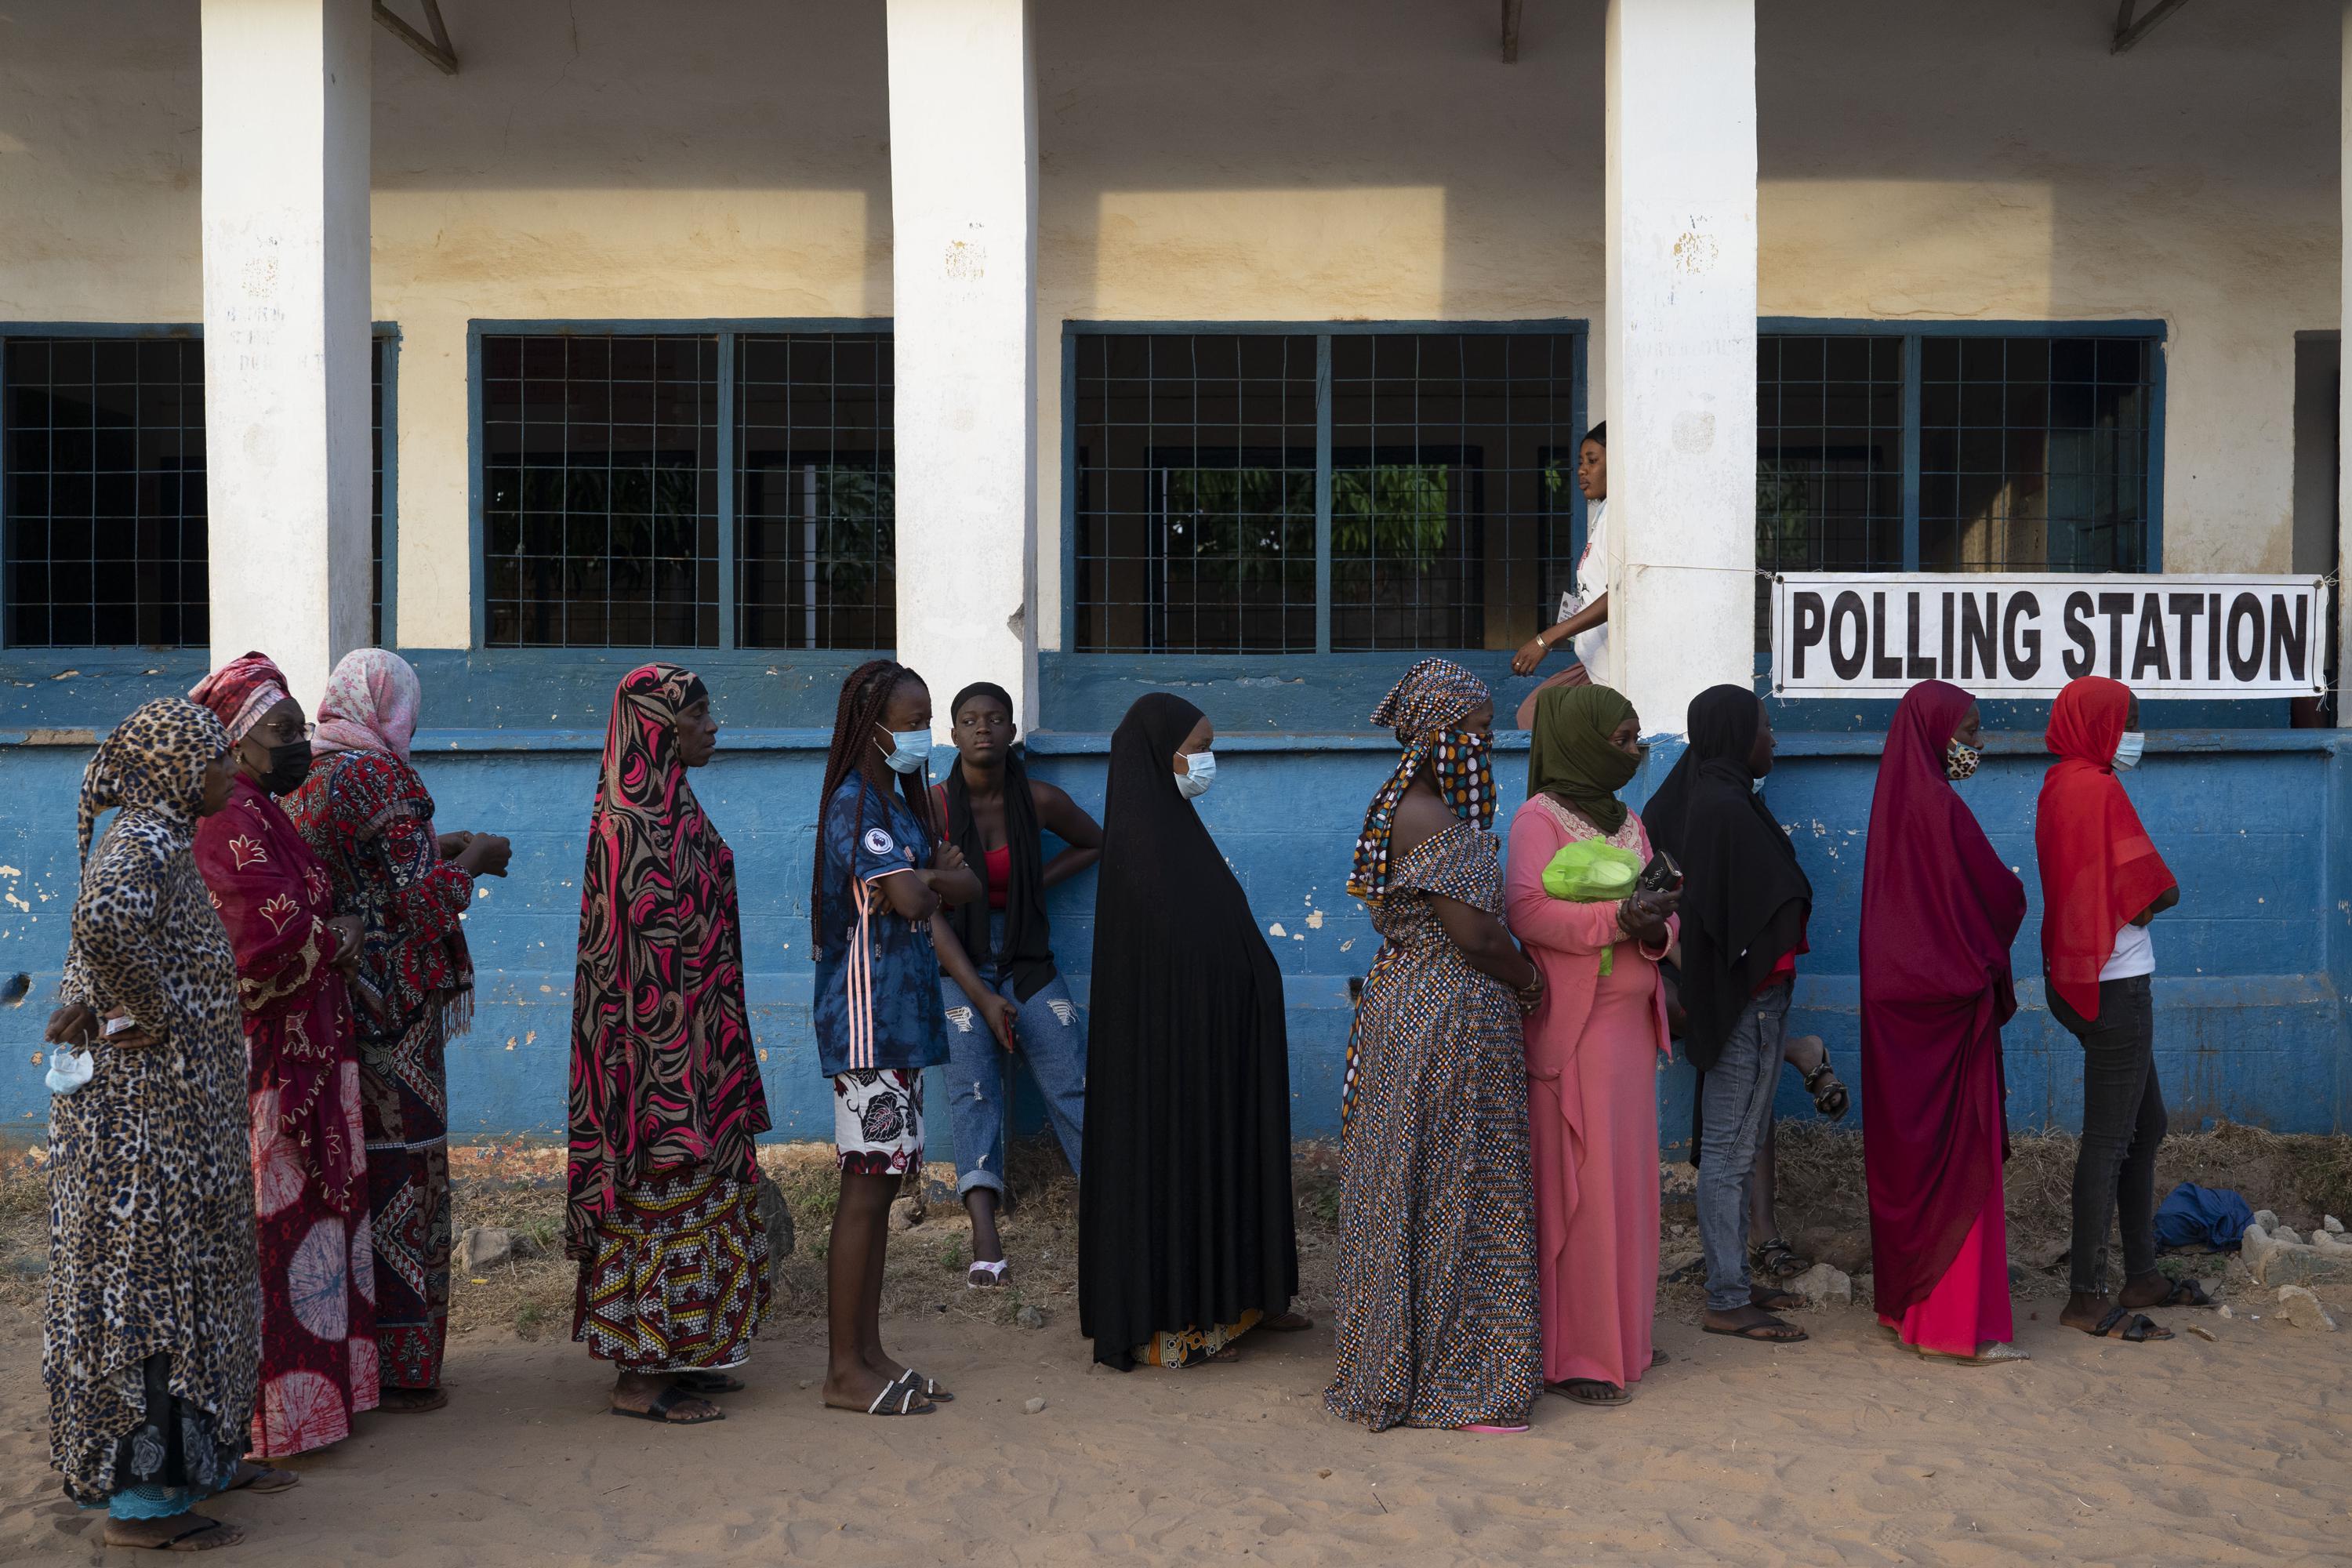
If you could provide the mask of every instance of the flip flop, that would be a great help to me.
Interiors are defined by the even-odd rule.
[[[1592,1379],[1569,1379],[1558,1384],[1546,1384],[1546,1391],[1566,1398],[1571,1403],[1595,1408],[1612,1408],[1632,1404],[1632,1395],[1621,1386]]]
[[[186,1552],[207,1551],[238,1544],[243,1539],[242,1531],[224,1521],[189,1513],[187,1527],[178,1532],[152,1542],[127,1542],[105,1540],[108,1548],[129,1550],[151,1550]],[[231,1539],[201,1544],[194,1544],[214,1532],[226,1532]]]
[[[1010,1259],[1001,1259],[992,1262],[975,1260],[968,1266],[965,1286],[967,1289],[982,1289],[1002,1288]]]
[[[1757,1342],[1776,1343],[1794,1343],[1806,1342],[1810,1337],[1805,1331],[1778,1319],[1771,1319],[1766,1322],[1751,1323],[1738,1329],[1720,1329],[1702,1324],[1703,1332]]]
[[[673,1384],[665,1388],[652,1399],[647,1409],[642,1411],[627,1409],[616,1405],[608,1407],[610,1415],[645,1420],[673,1426],[688,1426],[724,1420],[725,1413],[713,1405],[708,1414],[686,1415],[673,1420],[669,1413],[683,1401],[700,1397]]]
[[[226,1490],[246,1489],[259,1495],[267,1495],[289,1490],[299,1484],[301,1479],[298,1474],[248,1459],[243,1461]]]
[[[747,1384],[723,1372],[691,1370],[673,1374],[672,1386],[693,1395],[705,1395],[745,1392]]]
[[[2169,1340],[2174,1337],[2170,1331],[2156,1323],[2145,1315],[2118,1305],[2105,1314],[2093,1328],[2082,1331],[2096,1338],[2119,1338],[2132,1343]]]
[[[1459,1432],[1476,1435],[1521,1435],[1529,1431],[1530,1427],[1524,1424],[1513,1426],[1488,1424],[1470,1424],[1455,1428]]]

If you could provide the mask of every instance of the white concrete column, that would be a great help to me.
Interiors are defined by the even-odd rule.
[[[1604,413],[1609,429],[1611,626],[1607,679],[1633,700],[1646,732],[1682,733],[1689,699],[1714,683],[1750,681],[1753,669],[1758,229],[1754,0],[1611,0],[1606,25],[1606,340]]]
[[[1036,620],[1035,588],[1035,109],[1028,0],[887,0],[893,231],[898,657],[922,674],[933,688],[936,730],[946,733],[952,691],[976,679],[996,681],[1014,696],[1024,729],[1035,720]]]
[[[2337,436],[2337,580],[2334,591],[2338,626],[2337,725],[2352,729],[2352,608],[2344,602],[2347,585],[2352,584],[2352,0],[2345,0],[2342,9],[2342,49],[2340,69],[2339,131],[2342,156],[2339,176],[2339,421]]]
[[[370,635],[370,131],[372,17],[364,0],[202,0],[202,226],[212,656],[215,666],[253,647],[272,655],[313,713],[333,661]]]

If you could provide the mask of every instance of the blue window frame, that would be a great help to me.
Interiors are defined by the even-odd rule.
[[[30,647],[202,647],[210,641],[204,360],[200,328],[192,324],[27,324],[0,325],[0,642]],[[378,324],[371,360],[373,631],[382,640],[392,588],[386,541],[392,537],[396,329]]]
[[[1512,647],[1548,623],[1580,542],[1583,502],[1573,483],[1574,452],[1583,429],[1584,323],[1558,321],[1398,323],[1066,323],[1064,391],[1065,647],[1086,653],[1229,654]]]
[[[471,327],[477,644],[509,647],[877,648],[895,642],[895,510],[891,339],[887,321],[488,321]]]
[[[2164,324],[2139,321],[2086,323],[1895,323],[1768,318],[1759,331],[1758,566],[1763,571],[2145,571],[2159,569]],[[1757,646],[1768,646],[1768,594],[1759,578]]]

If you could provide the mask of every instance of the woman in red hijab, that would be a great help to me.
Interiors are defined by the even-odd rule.
[[[2192,1279],[2175,1284],[2156,1268],[2154,1162],[2167,1121],[2153,1058],[2151,920],[2179,901],[2179,889],[2116,776],[2140,759],[2137,698],[2118,681],[2091,676],[2070,682],[2053,704],[2045,746],[2057,759],[2045,775],[2036,816],[2036,847],[2043,891],[2042,942],[2051,1013],[2084,1047],[2084,1126],[2073,1183],[2070,1298],[2060,1321],[2099,1337],[2119,1337],[2132,1342],[2173,1336],[2132,1308],[2208,1304],[2202,1289]],[[2126,1279],[2118,1299],[2106,1294],[2106,1242],[2110,1217],[2119,1209]]]
[[[2016,1009],[2009,950],[2026,913],[2025,891],[1950,784],[1976,772],[1981,719],[1969,693],[1932,679],[1913,688],[1901,701],[1885,743],[1868,828],[1860,939],[1864,1152],[1878,1317],[1920,1352],[1985,1362],[2025,1359],[2012,1345],[2001,1175],[2007,1147],[2000,1029]]]

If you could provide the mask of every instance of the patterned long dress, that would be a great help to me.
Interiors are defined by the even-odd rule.
[[[352,1416],[379,1403],[373,1297],[375,1289],[358,1066],[348,988],[336,970],[331,879],[277,803],[247,779],[237,778],[226,809],[198,825],[195,858],[236,950],[247,1044],[251,1150],[262,1287],[262,1360],[251,1449],[256,1457],[280,1458],[324,1447],[350,1436]]]
[[[51,1458],[70,1499],[88,1507],[110,1503],[121,1517],[163,1517],[228,1484],[246,1446],[256,1394],[257,1330],[253,1189],[247,1156],[245,1042],[238,1010],[234,952],[192,857],[194,792],[179,787],[227,743],[211,713],[173,699],[141,709],[101,746],[84,784],[83,845],[96,810],[122,806],[110,830],[83,867],[60,994],[103,1015],[117,1008],[163,1038],[150,1047],[93,1047],[94,1076],[76,1092],[50,1098],[50,1265],[42,1370],[49,1398]],[[135,775],[152,765],[175,775],[165,784]]]
[[[459,920],[474,899],[471,877],[439,855],[431,798],[413,768],[381,752],[348,751],[326,755],[288,803],[289,816],[333,878],[335,911],[363,918],[363,952],[353,981],[375,1279],[376,1335],[383,1388],[421,1390],[437,1387],[446,1340],[451,1246],[444,1052],[451,1032],[466,1019],[473,979]]]
[[[1357,1078],[1344,1126],[1337,1375],[1324,1395],[1331,1413],[1373,1427],[1523,1424],[1540,1388],[1540,1345],[1526,1086],[1519,1011],[1506,986],[1469,967],[1444,930],[1427,895],[1439,894],[1501,917],[1502,884],[1495,837],[1465,820],[1423,842],[1390,871],[1388,893],[1371,910],[1383,942],[1355,1016]]]

